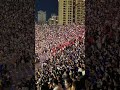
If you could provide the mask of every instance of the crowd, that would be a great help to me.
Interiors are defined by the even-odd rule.
[[[36,65],[35,63],[36,71],[36,88],[39,90],[56,90],[56,88],[60,88],[60,90],[113,90],[119,90],[120,88],[120,77],[119,79],[120,73],[120,69],[119,71],[120,65],[119,59],[120,57],[120,51],[119,46],[120,40],[118,37],[120,36],[119,34],[120,28],[116,28],[118,23],[117,21],[113,24],[109,24],[110,20],[106,21],[105,20],[105,24],[103,28],[99,27],[93,27],[94,30],[86,33],[86,36],[84,39],[84,26],[72,24],[73,25],[59,26],[51,26],[47,25],[41,26],[38,25],[36,29],[37,31],[36,33],[35,31],[36,37],[36,48],[35,46],[36,52],[36,61],[35,59]],[[7,87],[14,88],[11,86],[13,83],[13,79],[11,75],[14,75],[14,72],[10,72],[10,68],[15,68],[15,66],[10,65],[11,67],[4,65],[0,65],[0,90],[3,87],[9,88]],[[34,85],[35,81],[34,76],[29,78],[23,78],[23,80],[18,84],[17,85],[17,90],[24,88],[28,88],[32,90],[34,89],[32,85]],[[23,67],[27,65],[26,59],[21,59],[22,61],[17,64],[22,63]],[[64,47],[59,47],[61,43]],[[86,39],[86,43],[83,42],[86,37]],[[22,71],[23,75],[27,74]],[[19,70],[19,68],[17,65],[17,70]],[[58,48],[56,51],[56,47],[58,47],[60,48]],[[29,65],[27,66],[33,66],[31,65],[27,64]],[[19,75],[19,73],[16,75],[15,76]]]
[[[98,90],[116,90],[120,89],[120,82],[119,84],[120,77],[119,79],[120,74],[119,67],[120,69],[120,64],[119,60],[120,56],[119,43],[118,45],[119,41],[116,37],[118,33],[115,33],[107,27],[106,30],[108,31],[104,32],[106,31],[101,32],[102,31],[98,31],[92,33],[92,37],[91,35],[90,37],[91,38],[86,38],[86,41],[88,41],[88,45],[86,42],[86,73],[89,72],[91,72],[85,77],[89,78],[85,80],[89,80],[86,82],[89,82],[89,87],[87,87],[91,90],[91,89]],[[100,32],[102,33],[100,35]],[[88,36],[89,37],[89,34]],[[87,48],[88,47],[90,48]]]
[[[2,64],[4,63],[0,64],[0,90],[34,90],[35,88],[35,78],[33,74],[35,72],[31,72],[33,71],[29,68],[26,68],[26,72],[25,70],[25,66],[22,66],[23,71],[22,69],[20,73],[19,69],[13,69],[12,67],[10,68],[9,64],[4,64],[6,63]],[[29,69],[30,71],[28,74]]]
[[[88,6],[86,6],[86,37],[85,35],[86,40],[85,43],[86,41],[85,50],[86,48],[85,54],[86,58],[85,63],[86,61],[85,67],[86,65],[86,76],[87,90],[119,90],[120,88],[120,60],[119,62],[120,56],[120,38],[119,40],[120,35],[119,20],[120,20],[119,15],[120,15],[120,11],[118,7],[119,5],[117,4],[120,4],[116,1],[113,3],[112,3],[108,1],[102,0],[100,1],[86,2],[87,5],[90,5]]]
[[[70,81],[72,82],[82,80],[78,79],[80,77],[78,76],[83,76],[81,72],[81,75],[77,73],[77,71],[76,67],[79,68],[79,67],[83,69],[79,71],[84,71],[83,64],[84,60],[80,58],[83,54],[84,59],[85,58],[85,72],[86,72],[85,77],[86,77],[85,82],[85,88],[83,84],[82,87],[85,89],[88,90],[119,90],[120,88],[120,82],[119,84],[120,78],[119,79],[120,73],[120,69],[119,71],[120,65],[119,59],[120,57],[120,52],[119,45],[120,41],[118,37],[120,36],[119,33],[119,28],[115,28],[117,27],[118,22],[116,20],[114,24],[110,24],[111,21],[107,20],[109,21],[105,21],[105,23],[103,27],[99,27],[97,26],[93,27],[94,30],[90,29],[93,31],[87,31],[86,35],[85,46],[85,50],[82,46],[82,48],[79,48],[83,45],[84,47],[84,44],[80,43],[76,45],[77,44],[72,44],[70,47],[69,45],[60,52],[56,52],[55,56],[51,56],[52,58],[48,57],[46,62],[42,65],[43,71],[39,68],[39,70],[37,70],[37,81],[38,79],[37,85],[43,88],[47,86],[50,90],[50,87],[54,88],[54,84],[55,82],[59,82],[59,86],[62,86],[63,90],[64,89],[67,87],[65,83],[67,82],[66,79],[72,80]],[[75,28],[80,26],[75,25],[67,26],[59,26],[58,28],[53,26],[48,26],[47,24],[44,30],[43,28],[43,31],[47,30],[49,31],[50,29],[52,33],[56,30],[61,31],[62,28],[64,30],[62,31],[68,30],[69,33],[72,28],[74,30],[79,30]],[[63,37],[61,41],[58,39],[56,40],[55,38],[53,39],[53,36],[50,40],[48,39],[44,41],[47,41],[48,43],[55,39],[55,43],[58,40],[58,42],[62,43],[62,40],[64,44],[65,37],[61,35]],[[74,38],[75,37],[71,38],[67,37],[67,40],[65,41],[68,41]],[[76,86],[77,88],[77,84],[73,84],[74,89]],[[50,46],[58,46],[54,43]],[[72,73],[73,74],[73,78],[71,75],[68,74]],[[64,73],[67,76],[65,77],[64,78]],[[38,58],[38,61],[42,59]],[[80,65],[78,65],[78,62],[80,62]],[[48,51],[49,49],[49,44],[48,45]],[[86,31],[87,29],[89,27],[86,27]],[[75,66],[74,67],[74,69],[72,66],[71,65]],[[73,70],[71,70],[71,68],[72,67]],[[84,57],[84,56],[85,55],[87,57]],[[81,52],[82,51],[79,50],[84,50]],[[82,53],[84,51],[84,54]],[[80,84],[78,86],[81,86]],[[70,29],[65,29],[68,28]],[[76,72],[77,74],[74,73]],[[44,90],[46,89],[41,89]]]
[[[60,26],[47,26],[49,25],[43,26],[39,26],[39,30],[37,26],[37,30],[36,34],[38,34],[37,39],[36,37],[37,41],[41,40],[38,33],[41,33],[41,29],[42,31],[47,33],[47,37],[43,39],[45,39],[46,48],[47,47],[43,53],[47,53],[48,52],[50,53],[48,58],[43,59],[39,58],[39,55],[41,54],[37,54],[36,61],[38,63],[42,62],[41,65],[43,67],[38,66],[36,70],[36,82],[38,90],[85,90],[85,64],[84,62],[85,58],[84,35],[84,26],[80,25],[78,25],[72,24],[74,25]],[[59,46],[60,43],[63,43],[63,48],[59,47],[58,48],[55,52],[55,54],[53,54],[51,53],[52,46],[55,47]],[[72,39],[72,42],[67,43],[69,44],[64,44],[65,41],[66,42],[71,41]],[[41,45],[41,47],[36,49],[43,49]],[[50,46],[49,46],[46,45],[51,45],[51,48]],[[37,53],[39,50],[35,52]],[[38,41],[37,44],[35,45],[38,45]],[[53,36],[53,37],[51,36],[52,34]],[[43,40],[39,41],[42,42],[42,41]],[[51,44],[50,43],[51,40]],[[50,36],[52,37],[49,37]],[[40,45],[42,44],[39,44]]]
[[[4,86],[5,87],[10,87],[12,82],[11,83],[11,78],[9,73],[7,69],[6,68],[6,64],[0,64],[0,90],[2,90]]]
[[[85,32],[84,31],[84,25],[78,25],[72,24],[70,25],[63,26],[61,25],[41,25],[43,26],[39,25],[36,25],[35,34],[35,51],[39,57],[40,58],[41,58],[43,62],[44,59],[48,59],[47,57],[51,56],[50,54],[55,51],[51,49],[53,49],[57,47],[66,46],[65,44],[70,41],[76,39],[84,39],[84,37],[83,37]],[[61,46],[59,45],[62,44]]]
[[[32,12],[31,5],[25,5],[29,3],[27,2],[16,2],[14,3],[10,1],[5,1],[5,3],[2,3],[3,8],[5,6],[6,9],[2,10],[1,15],[3,15],[4,20],[1,20],[0,40],[0,90],[20,90],[17,88],[20,83],[22,85],[19,85],[21,88],[24,87],[24,86],[21,81],[22,78],[24,81],[27,81],[28,78],[25,77],[28,77],[31,78],[32,76],[34,73],[28,73],[29,71],[34,71],[34,69],[30,69],[27,65],[25,65],[31,62],[33,57],[34,51],[34,22],[31,22],[34,21],[34,15],[31,15]],[[32,81],[29,79],[30,83]],[[23,79],[24,76],[25,78],[26,79]],[[13,22],[8,22],[11,21]],[[35,66],[30,66],[33,67]],[[32,87],[31,89],[33,90]],[[13,9],[14,7],[14,11]],[[31,20],[30,19],[31,17]],[[24,52],[26,53],[23,53]]]

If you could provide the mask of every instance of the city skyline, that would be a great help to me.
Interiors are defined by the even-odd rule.
[[[57,17],[58,15],[58,24],[60,25],[74,23],[78,23],[82,24],[84,23],[85,13],[85,5],[84,0],[51,0],[51,2],[50,2],[47,0],[36,0],[36,16],[37,14],[36,18],[38,22],[38,16],[40,15],[37,15],[39,11],[41,11],[46,12],[46,16],[45,14],[46,20],[45,18],[46,22],[52,21],[50,19],[52,14],[56,15]],[[40,16],[39,19],[41,18]]]

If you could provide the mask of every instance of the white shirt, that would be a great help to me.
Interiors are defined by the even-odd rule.
[[[80,68],[79,67],[78,72],[82,72],[82,69]]]
[[[84,76],[85,75],[85,71],[86,70],[82,71],[82,75]]]

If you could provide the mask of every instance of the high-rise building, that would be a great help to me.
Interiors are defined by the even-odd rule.
[[[58,9],[59,9],[58,13],[59,17],[58,15],[59,19],[57,20],[60,22],[58,23],[62,25],[65,24],[69,24],[73,22],[73,0],[59,0],[59,5]]]
[[[75,6],[74,4],[75,8],[75,23],[77,23],[84,24],[85,22],[85,0],[74,0],[75,2]]]
[[[51,18],[49,18],[48,23],[50,25],[57,25],[58,23],[58,15],[57,17],[54,13],[53,15],[52,13]]]
[[[41,24],[45,24],[46,22],[46,12],[45,12],[41,10],[39,11],[38,12],[38,23]]]
[[[80,23],[80,24],[84,23],[85,17],[85,0],[59,0],[58,14],[59,16],[58,15],[59,19],[58,20],[60,25],[69,24],[74,22],[75,23]]]

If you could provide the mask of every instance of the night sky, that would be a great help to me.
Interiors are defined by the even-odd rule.
[[[56,13],[54,14],[58,15],[58,0],[36,0],[35,4],[36,14],[37,12],[37,11],[41,10],[46,11],[47,15],[47,21],[49,17],[50,19],[51,14]]]

